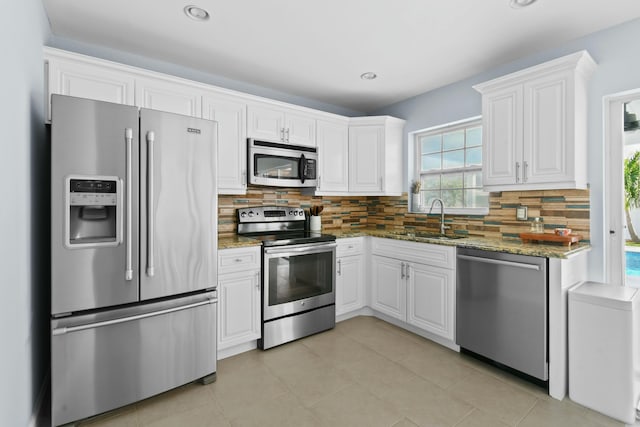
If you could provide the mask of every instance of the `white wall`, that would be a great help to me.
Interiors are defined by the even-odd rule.
[[[441,124],[455,121],[481,114],[481,96],[472,89],[472,85],[584,49],[588,51],[599,65],[589,83],[588,94],[589,98],[588,117],[588,156],[589,180],[591,187],[591,241],[593,249],[589,254],[589,280],[604,281],[604,261],[603,244],[606,228],[604,224],[604,175],[603,112],[603,96],[633,89],[640,88],[640,55],[634,53],[634,48],[630,47],[634,40],[640,40],[640,18],[627,23],[595,33],[501,66],[456,83],[418,96],[379,110],[375,114],[388,114],[408,120],[404,131],[410,132]],[[405,139],[405,159],[407,155],[407,143]],[[409,171],[405,170],[406,177]]]
[[[1,287],[0,308],[0,426],[24,426],[29,424],[40,391],[44,383],[49,360],[47,335],[49,294],[48,271],[48,238],[40,238],[41,233],[48,237],[48,153],[44,125],[42,47],[49,28],[40,0],[0,1],[0,49],[2,53],[0,105],[0,194],[0,278]],[[42,186],[47,190],[41,191],[37,186]],[[42,177],[42,182],[34,182]]]

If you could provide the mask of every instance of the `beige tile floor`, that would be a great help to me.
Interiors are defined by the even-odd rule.
[[[547,396],[544,390],[467,356],[457,353],[375,318],[357,317],[338,324],[335,329],[266,351],[255,350],[218,362],[218,381],[206,386],[191,384],[119,410],[82,422],[82,426],[340,426],[392,427],[427,426],[494,427],[499,426],[591,427],[624,425],[565,399],[561,403]]]

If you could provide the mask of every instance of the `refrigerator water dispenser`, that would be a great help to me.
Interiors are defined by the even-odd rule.
[[[68,248],[81,248],[107,246],[117,246],[121,240],[122,217],[121,212],[121,191],[122,185],[117,177],[87,177],[71,176],[66,179],[66,198],[67,202],[65,232],[65,243]]]

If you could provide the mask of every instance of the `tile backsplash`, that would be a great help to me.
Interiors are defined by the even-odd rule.
[[[439,215],[407,212],[408,196],[404,193],[398,197],[356,196],[312,196],[304,194],[301,190],[286,188],[281,189],[249,186],[246,195],[238,196],[219,195],[219,237],[233,236],[237,230],[236,209],[251,206],[299,206],[308,210],[311,206],[322,205],[324,209],[321,215],[323,231],[340,230],[346,231],[367,228],[383,229],[393,231],[412,229],[419,232],[438,232]],[[589,224],[590,203],[588,190],[546,190],[544,191],[500,192],[490,194],[490,206],[488,215],[445,215],[445,223],[452,228],[448,232],[473,236],[512,239],[517,239],[519,233],[529,231],[530,221],[516,221],[516,207],[527,206],[529,218],[538,217],[543,218],[545,230],[549,232],[558,227],[569,227],[582,237],[583,241],[590,241]]]

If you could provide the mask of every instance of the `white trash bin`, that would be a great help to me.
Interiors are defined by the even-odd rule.
[[[638,304],[640,300],[640,289],[592,282],[586,282],[569,290],[569,392],[570,400],[628,424],[634,424],[636,416],[636,404],[638,400],[638,388],[636,384],[636,370],[638,366],[637,335],[639,331],[638,324]]]

